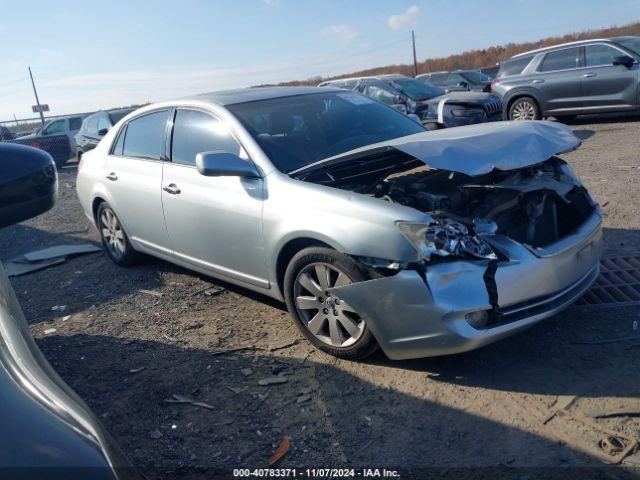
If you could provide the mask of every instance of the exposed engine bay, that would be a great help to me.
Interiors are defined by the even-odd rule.
[[[411,207],[436,217],[448,219],[431,236],[447,235],[447,229],[467,228],[477,234],[498,233],[534,248],[542,248],[570,234],[588,218],[596,208],[596,204],[565,162],[556,156],[541,163],[518,169],[506,171],[497,170],[481,176],[472,176],[450,171],[429,169],[414,158],[400,152],[388,150],[361,160],[355,159],[347,163],[325,166],[322,170],[307,172],[303,180],[328,185]],[[482,246],[471,245],[471,253]]]

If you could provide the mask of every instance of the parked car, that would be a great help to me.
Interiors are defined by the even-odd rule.
[[[0,469],[2,478],[21,479],[33,478],[44,479],[64,478],[85,479],[110,479],[139,478],[102,428],[95,416],[78,396],[56,373],[40,351],[33,339],[20,305],[0,262],[0,390],[2,394],[2,407],[0,411],[0,422],[3,434],[0,440]],[[2,143],[0,147],[0,228],[28,219],[46,211],[54,205],[57,191],[57,174],[52,157],[44,151],[21,145]]]
[[[492,85],[492,91],[502,97],[506,117],[512,120],[532,120],[550,116],[560,119],[569,119],[581,114],[628,111],[640,108],[639,84],[640,37],[619,37],[606,39],[588,40],[563,44],[519,54],[500,64],[500,70]]]
[[[75,134],[80,130],[84,116],[86,115],[82,114],[53,120],[47,123],[40,132],[25,136],[20,138],[29,139],[36,137],[44,137],[56,135],[66,135],[68,138],[71,151],[71,156],[75,156],[76,146]]]
[[[493,79],[495,78],[498,72],[500,67],[499,63],[495,63],[497,64],[490,66],[481,68],[480,71],[481,72]]]
[[[108,131],[122,118],[134,110],[132,107],[125,109],[118,109],[107,111],[100,111],[88,116],[83,120],[82,125],[75,137],[77,145],[77,151],[76,155],[79,161],[83,153],[94,148]]]
[[[86,215],[97,227],[108,256],[118,265],[133,265],[143,252],[286,302],[294,323],[313,345],[335,356],[352,359],[363,358],[379,347],[393,359],[440,355],[470,350],[508,336],[562,310],[582,295],[598,275],[601,238],[600,208],[559,154],[578,148],[580,142],[566,126],[551,122],[499,122],[431,132],[398,111],[357,93],[333,88],[279,87],[226,91],[147,106],[122,119],[96,148],[83,156],[77,180],[77,193]]]
[[[62,167],[71,156],[71,149],[67,135],[63,134],[43,136],[30,135],[25,137],[15,138],[12,132],[7,127],[0,127],[0,141],[10,143],[26,145],[40,149],[50,154],[58,167]]]
[[[418,80],[398,74],[376,76],[323,82],[318,86],[335,86],[356,91],[408,114],[415,114],[422,123],[434,128],[459,126],[498,120],[502,120],[502,105],[499,98],[486,93],[476,92],[459,92],[446,94],[443,88]]]
[[[444,88],[446,92],[459,91],[466,91],[491,92],[491,82],[493,78],[478,70],[458,70],[450,72],[436,72],[417,75],[415,78],[431,84],[440,86]]]

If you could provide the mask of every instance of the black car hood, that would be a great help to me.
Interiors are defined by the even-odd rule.
[[[512,170],[540,163],[555,155],[574,150],[582,143],[568,127],[560,123],[545,121],[520,121],[513,122],[485,123],[443,130],[429,131],[368,145],[320,161],[289,173],[295,178],[304,178],[310,173],[316,173],[332,165],[364,159],[390,150],[406,154],[432,169],[456,172],[472,176],[487,174],[494,170]],[[361,161],[359,169],[365,170],[369,168],[366,161]]]

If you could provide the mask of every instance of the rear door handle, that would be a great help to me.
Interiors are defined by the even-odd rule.
[[[176,195],[181,193],[181,191],[177,186],[176,184],[172,183],[162,188],[164,191],[170,194]]]
[[[597,74],[595,73],[586,73],[581,76],[584,78],[591,78],[597,76]]]
[[[116,181],[118,178],[115,172],[112,172],[106,176],[107,179],[111,181]]]

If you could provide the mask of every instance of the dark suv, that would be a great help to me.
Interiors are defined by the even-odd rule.
[[[532,51],[517,55],[501,63],[499,72],[492,84],[492,92],[503,97],[505,118],[513,120],[535,120],[549,115],[561,119],[569,119],[581,114],[627,111],[640,108],[639,73],[640,51],[640,37],[628,36],[615,38],[580,41]]]
[[[100,111],[88,116],[83,120],[81,128],[75,137],[77,145],[77,158],[79,159],[83,153],[96,147],[104,135],[122,118],[135,109],[129,108],[127,109],[119,109],[107,111]]]
[[[444,88],[446,92],[459,91],[479,91],[490,92],[492,77],[478,70],[458,70],[449,72],[435,72],[418,75],[415,78]]]

